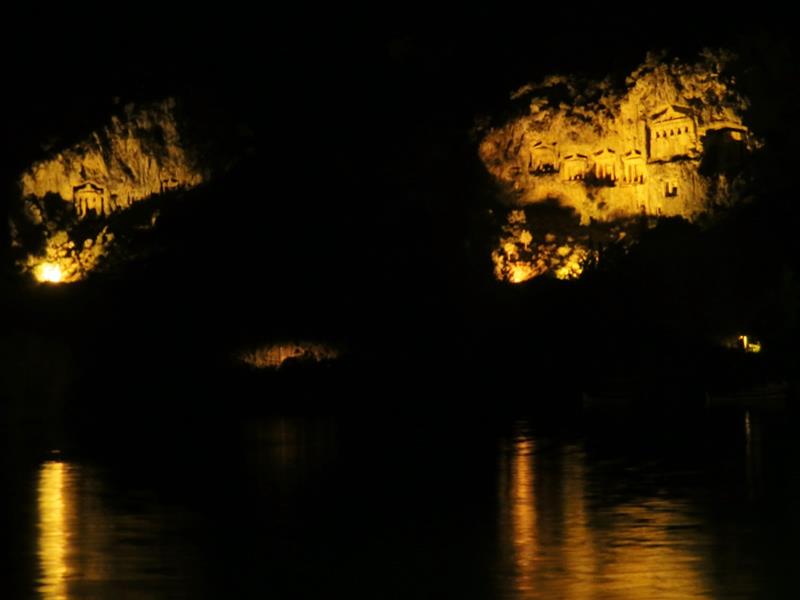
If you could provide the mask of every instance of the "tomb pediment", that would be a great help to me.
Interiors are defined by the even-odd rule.
[[[631,150],[623,155],[622,160],[626,162],[630,162],[643,161],[644,157],[641,151],[637,150]]]
[[[80,195],[92,195],[96,194],[98,195],[102,195],[104,191],[102,187],[90,181],[88,181],[80,185],[73,187],[73,193],[75,196]]]
[[[555,155],[555,144],[545,144],[541,142],[537,142],[532,148],[532,153],[537,156],[545,157],[549,157]]]
[[[616,153],[613,149],[609,148],[604,148],[600,150],[595,152],[594,151],[594,156],[595,160],[609,160],[616,159]]]
[[[106,214],[111,210],[110,205],[105,198],[104,188],[92,181],[88,181],[73,187],[73,201],[75,209],[79,217],[85,216],[90,211],[94,211],[97,215]]]
[[[691,109],[675,105],[666,105],[653,112],[650,117],[652,123],[657,124],[682,119],[691,119],[693,115]]]
[[[586,155],[577,153],[573,153],[564,157],[563,164],[562,175],[564,179],[572,181],[582,180],[587,170],[588,161]]]
[[[546,143],[540,140],[533,145],[530,152],[529,172],[532,174],[547,174],[555,171],[556,154],[555,149],[555,143]]]

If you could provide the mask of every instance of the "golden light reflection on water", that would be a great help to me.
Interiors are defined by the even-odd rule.
[[[711,598],[709,583],[703,575],[708,569],[706,551],[709,543],[686,504],[676,499],[662,498],[641,498],[613,503],[607,499],[601,481],[594,481],[586,465],[585,454],[577,444],[536,452],[536,440],[528,436],[519,436],[512,442],[501,469],[501,521],[508,566],[504,571],[501,584],[507,597],[523,600],[558,598],[576,599],[603,598],[632,600],[643,599]]]
[[[521,576],[521,582],[526,589],[531,585],[529,579],[533,571],[537,557],[537,543],[535,497],[532,462],[534,458],[535,446],[533,440],[522,439],[518,442],[513,460],[512,483],[513,503],[511,512],[514,535],[513,541],[515,552],[515,564]]]
[[[182,575],[194,558],[194,550],[183,541],[178,532],[185,515],[175,510],[166,511],[156,505],[144,494],[130,498],[126,508],[121,509],[114,504],[112,492],[103,481],[102,472],[82,465],[63,461],[46,461],[39,468],[37,486],[37,555],[39,575],[36,586],[39,597],[49,600],[128,597],[145,598],[197,597],[186,591],[196,585],[185,580]],[[202,577],[198,577],[198,585],[202,584]]]
[[[38,485],[38,555],[42,576],[39,591],[45,600],[59,600],[67,598],[66,577],[68,572],[66,558],[68,539],[68,531],[66,521],[65,479],[69,478],[69,466],[62,462],[48,461],[43,464],[40,470]]]

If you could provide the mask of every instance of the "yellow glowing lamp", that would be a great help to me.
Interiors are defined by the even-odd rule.
[[[35,276],[38,281],[52,283],[60,283],[62,280],[64,275],[59,265],[54,263],[43,263],[35,270]]]

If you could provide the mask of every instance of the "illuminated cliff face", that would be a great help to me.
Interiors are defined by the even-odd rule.
[[[513,283],[520,283],[544,274],[549,273],[562,280],[574,279],[580,276],[585,266],[598,257],[596,251],[590,249],[584,240],[579,240],[570,235],[564,236],[548,233],[534,235],[523,210],[512,210],[503,229],[499,245],[492,253],[495,278]]]
[[[49,460],[40,465],[36,489],[37,537],[36,555],[38,566],[36,581],[37,597],[46,600],[72,600],[78,598],[149,597],[182,597],[201,597],[198,586],[185,576],[198,559],[196,548],[181,536],[183,515],[180,510],[163,507],[149,500],[146,493],[138,495],[134,508],[128,503],[114,502],[116,496],[108,489],[106,472],[73,461]],[[119,592],[121,585],[125,587],[126,592]]]
[[[171,99],[139,109],[131,105],[127,106],[122,117],[112,117],[110,124],[101,131],[48,159],[36,163],[21,176],[22,197],[44,198],[48,194],[56,194],[71,205],[80,218],[89,213],[108,215],[117,210],[126,208],[136,201],[180,187],[194,187],[202,181],[202,175],[190,162],[182,145],[174,113],[176,103]]]
[[[113,233],[109,232],[106,226],[94,237],[87,237],[80,246],[74,242],[66,231],[61,230],[53,232],[47,239],[44,254],[29,254],[23,266],[26,270],[31,272],[37,281],[50,284],[69,283],[81,280],[100,265],[110,250],[114,239]]]
[[[597,501],[592,490],[596,475],[588,468],[585,450],[581,444],[569,445],[557,452],[550,448],[544,451],[537,447],[537,440],[520,431],[501,458],[499,489],[501,548],[508,562],[501,572],[501,597],[524,599],[556,598],[583,599],[705,599],[715,597],[713,582],[707,575],[710,565],[708,533],[697,524],[696,509],[686,501],[670,497],[615,498],[607,504]]]
[[[504,186],[511,206],[522,206],[553,200],[576,211],[584,225],[596,220],[608,222],[640,215],[657,216],[678,216],[691,220],[715,206],[735,201],[736,173],[746,155],[759,145],[741,119],[748,102],[732,88],[733,79],[723,75],[728,56],[706,52],[695,65],[661,61],[652,55],[626,79],[623,89],[614,89],[609,82],[582,82],[566,77],[550,77],[537,85],[528,85],[511,95],[513,100],[529,99],[529,110],[524,115],[486,133],[478,151],[487,170]],[[528,265],[510,266],[510,272],[518,271],[519,275],[496,272],[499,278],[514,282],[544,272],[528,260]],[[505,263],[513,262],[502,241],[495,255],[506,253]]]
[[[175,112],[175,101],[169,100],[143,107],[126,106],[122,115],[112,117],[109,125],[80,142],[45,160],[36,163],[20,176],[20,186],[23,205],[19,222],[11,224],[14,238],[21,229],[36,230],[44,240],[43,249],[30,254],[20,262],[23,269],[29,271],[39,280],[54,283],[77,281],[99,266],[109,251],[114,235],[108,228],[114,214],[127,209],[137,202],[171,191],[196,187],[205,177],[189,158],[181,140]],[[91,216],[96,222],[96,227],[83,227],[81,235],[75,232],[79,222],[84,221]],[[19,238],[14,240],[17,246],[23,245]]]
[[[340,351],[334,346],[321,342],[299,341],[293,342],[270,344],[259,347],[253,350],[241,353],[238,358],[248,366],[258,369],[278,369],[287,361],[291,360],[318,363],[337,359],[340,355]]]

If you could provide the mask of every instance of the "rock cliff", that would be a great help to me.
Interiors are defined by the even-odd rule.
[[[109,125],[85,140],[45,160],[36,163],[21,176],[22,197],[44,198],[47,194],[57,194],[66,202],[73,203],[77,214],[81,217],[89,211],[107,215],[116,210],[124,209],[136,201],[178,187],[193,187],[203,181],[203,175],[190,161],[182,144],[174,112],[175,100],[169,99],[140,109],[130,105],[126,106],[122,116],[113,116]]]
[[[748,102],[735,88],[735,79],[725,71],[732,57],[724,52],[704,51],[694,65],[666,59],[652,54],[617,87],[609,81],[584,81],[573,77],[551,76],[539,83],[526,85],[512,94],[512,101],[527,103],[523,114],[486,132],[479,146],[479,155],[488,172],[502,185],[504,202],[513,210],[543,202],[554,202],[577,213],[581,223],[614,222],[636,216],[661,217],[676,216],[692,220],[718,206],[735,202],[743,182],[741,175],[747,156],[761,145],[743,121]],[[510,216],[493,257],[496,277],[516,283],[549,271],[563,278],[568,275],[560,261],[548,256],[537,258],[528,241],[508,232],[519,227],[519,213]],[[579,249],[563,247],[555,251],[570,256]],[[574,264],[568,277],[576,276],[581,270]],[[590,253],[578,252],[584,261]],[[533,253],[530,261],[519,257]]]
[[[520,205],[555,199],[577,211],[583,221],[612,219],[637,214],[679,216],[692,219],[717,203],[729,201],[733,181],[729,170],[758,144],[742,120],[748,102],[734,89],[734,79],[724,73],[730,57],[724,53],[704,52],[696,64],[685,64],[651,55],[617,89],[608,81],[583,81],[568,77],[549,77],[538,84],[527,85],[511,95],[515,101],[527,100],[529,108],[524,115],[487,132],[478,149],[485,167],[507,188],[511,204]]]
[[[190,157],[182,142],[174,100],[168,99],[157,103],[141,106],[128,105],[103,128],[82,141],[32,165],[20,176],[21,210],[12,224],[12,235],[15,246],[29,252],[20,262],[22,269],[32,272],[38,280],[54,282],[76,281],[101,265],[114,239],[112,218],[115,213],[129,209],[137,202],[168,192],[195,187],[208,177]],[[40,248],[33,252],[29,247],[33,238]]]

